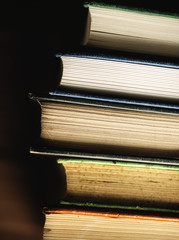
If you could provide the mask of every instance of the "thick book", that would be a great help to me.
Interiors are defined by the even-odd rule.
[[[179,166],[170,166],[159,164],[129,163],[130,162],[96,160],[71,158],[61,158],[57,159],[60,169],[64,169],[64,175],[66,179],[66,187],[67,191],[64,200],[70,202],[75,202],[99,204],[113,205],[132,206],[175,209],[178,209],[179,205],[179,192],[178,188],[179,180]]]
[[[178,110],[156,109],[148,107],[142,107],[124,104],[120,104],[102,103],[99,101],[94,102],[89,100],[83,101],[76,99],[66,98],[55,98],[51,96],[49,97],[37,97],[38,100],[41,106],[41,136],[38,144],[42,146],[48,146],[62,151],[81,151],[94,153],[113,154],[132,156],[155,157],[172,158],[177,159],[179,156],[179,119]]]
[[[67,203],[68,202],[76,206],[99,206],[103,203],[104,207],[113,208],[126,209],[131,210],[137,207],[137,210],[167,211],[172,209],[174,210],[178,209],[179,203],[179,192],[177,187],[179,183],[179,162],[172,159],[152,158],[142,158],[107,155],[78,153],[72,152],[53,151],[45,148],[31,148],[31,155],[33,159],[41,159],[42,163],[45,159],[51,162],[56,162],[56,172],[60,172],[62,177],[56,177],[54,184],[58,192],[62,191],[64,194],[61,199]],[[55,198],[54,203],[60,202],[60,198]],[[55,178],[53,176],[49,175],[50,180]],[[49,192],[47,187],[45,192]]]
[[[58,208],[56,209],[47,209],[44,211],[46,215],[46,220],[44,230],[44,240],[67,239],[100,240],[109,239],[113,240],[122,239],[129,240],[133,239],[146,240],[154,239],[159,240],[169,240],[167,239],[176,240],[179,238],[179,221],[178,217],[161,216],[157,216],[137,214],[115,212],[105,211],[78,209]]]
[[[158,12],[150,11],[143,11],[142,9],[128,8],[120,7],[118,2],[115,6],[108,3],[104,3],[100,1],[87,1],[85,5],[89,10],[89,17],[91,22],[88,41],[87,40],[87,45],[92,47],[112,49],[123,51],[151,54],[178,57],[179,55],[179,14],[162,14],[159,10]]]
[[[179,85],[178,81],[179,77],[179,66],[176,62],[154,61],[145,59],[137,60],[136,58],[132,57],[108,55],[98,51],[98,54],[90,53],[66,54],[56,55],[62,63],[61,73],[59,87],[59,91],[66,90],[81,91],[91,93],[96,93],[106,95],[113,95],[122,97],[150,99],[157,101],[179,101]]]

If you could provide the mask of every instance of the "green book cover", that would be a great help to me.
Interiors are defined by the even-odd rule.
[[[179,210],[175,209],[163,208],[147,207],[137,206],[132,206],[118,205],[100,204],[89,202],[74,202],[60,201],[60,203],[59,203],[61,207],[80,207],[91,208],[102,209],[115,210],[115,211],[119,210],[130,211],[147,212],[151,212],[166,213],[170,213],[179,214]]]

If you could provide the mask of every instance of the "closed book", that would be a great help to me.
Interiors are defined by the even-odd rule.
[[[89,46],[101,48],[105,48],[126,51],[150,54],[170,56],[177,57],[179,56],[179,18],[177,14],[163,14],[159,12],[161,11],[155,12],[150,10],[144,11],[140,8],[136,9],[120,7],[119,2],[115,5],[111,5],[109,0],[107,4],[100,1],[87,1],[86,6],[89,10],[90,15],[91,19],[91,23],[89,37],[87,44]]]
[[[77,206],[99,206],[102,204],[109,208],[127,209],[131,210],[136,208],[142,210],[146,210],[161,211],[161,208],[166,211],[170,209],[177,210],[179,205],[179,192],[178,188],[179,180],[179,162],[174,162],[170,159],[158,159],[154,158],[150,159],[119,156],[115,158],[112,156],[107,157],[99,155],[94,156],[90,155],[86,155],[82,153],[77,155],[67,152],[42,151],[42,149],[31,149],[32,158],[37,160],[41,159],[42,163],[46,158],[51,162],[56,162],[56,172],[61,172],[62,178],[56,178],[55,185],[58,192],[63,190],[63,201],[68,202]],[[49,178],[48,182],[55,177],[49,173]],[[48,184],[47,182],[46,193],[51,192],[51,187],[48,191]],[[59,203],[61,199],[54,199],[54,203]],[[64,185],[63,189],[61,183]]]
[[[44,229],[44,240],[67,239],[102,240],[107,239],[117,240],[118,239],[123,239],[127,240],[136,239],[142,240],[143,239],[148,240],[152,239],[159,240],[177,240],[179,236],[178,228],[179,226],[179,221],[178,217],[161,216],[157,216],[137,214],[126,213],[105,211],[99,211],[99,209],[86,210],[84,209],[67,209],[63,207],[55,209],[45,209],[46,221]]]
[[[41,106],[41,136],[38,144],[42,146],[48,146],[62,151],[79,151],[95,153],[114,154],[132,156],[154,157],[173,158],[177,159],[179,156],[179,119],[178,110],[154,109],[149,107],[145,107],[123,104],[124,105],[119,104],[103,103],[99,100],[94,102],[89,99],[85,101],[69,98],[57,98],[50,96],[46,97],[37,97],[38,100]]]
[[[61,158],[58,159],[59,168],[64,169],[64,173],[66,180],[66,187],[67,191],[64,200],[70,202],[75,202],[99,204],[131,206],[149,207],[174,209],[178,209],[179,203],[179,192],[178,188],[179,180],[179,166],[172,166],[160,164],[155,164],[133,163],[117,161],[110,161],[70,158]]]
[[[138,98],[148,99],[158,101],[162,100],[170,102],[179,100],[179,86],[178,82],[179,76],[179,65],[175,62],[155,61],[144,59],[137,59],[133,57],[117,55],[110,55],[99,52],[96,55],[88,52],[89,53],[67,54],[56,55],[62,62],[63,67],[61,71],[62,73],[61,80],[59,84],[59,91],[68,90],[107,95],[114,95],[119,97]]]

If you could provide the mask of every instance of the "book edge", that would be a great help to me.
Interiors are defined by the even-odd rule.
[[[52,214],[66,214],[83,215],[94,216],[103,217],[122,218],[130,219],[147,220],[166,221],[171,222],[175,222],[179,223],[179,218],[175,217],[166,217],[147,215],[148,216],[142,215],[134,215],[127,213],[121,213],[106,211],[102,212],[86,210],[73,209],[57,208],[55,209],[45,209],[44,212],[45,215]]]
[[[101,160],[80,159],[76,158],[58,158],[57,161],[58,164],[68,163],[79,164],[87,164],[112,166],[130,167],[141,168],[153,169],[168,170],[175,171],[179,171],[179,166],[177,166],[157,164],[147,163],[149,164],[142,163],[124,162],[123,161]]]

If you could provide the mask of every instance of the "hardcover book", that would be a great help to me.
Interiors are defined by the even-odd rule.
[[[179,101],[179,86],[178,82],[179,76],[179,67],[177,63],[167,62],[160,62],[145,60],[137,60],[131,57],[117,56],[107,55],[98,53],[98,55],[94,55],[90,53],[86,54],[69,54],[56,55],[62,63],[63,67],[61,71],[59,90],[68,90],[96,93],[106,95],[113,95],[121,97],[137,98],[150,99],[157,101],[163,100],[170,102]]]
[[[135,239],[144,240],[142,239],[148,240],[152,239],[159,240],[177,240],[179,236],[178,227],[179,229],[179,221],[178,217],[158,216],[145,215],[126,213],[106,211],[101,211],[95,209],[91,210],[79,209],[73,209],[60,208],[56,209],[45,209],[46,221],[44,231],[44,240],[66,239],[101,240],[108,240],[109,238],[112,240],[123,239],[128,240]]]
[[[109,161],[69,158],[64,158],[60,157],[58,161],[60,169],[64,168],[64,174],[66,179],[67,189],[66,195],[64,200],[71,202],[91,203],[96,204],[119,205],[162,208],[174,209],[178,209],[179,203],[179,192],[178,188],[179,182],[179,166],[171,166],[155,164],[133,163],[117,161]]]
[[[89,37],[87,45],[94,47],[127,51],[141,53],[179,57],[179,18],[177,14],[161,14],[160,12],[146,11],[142,11],[142,9],[130,9],[122,8],[118,5],[121,3],[114,5],[107,3],[103,3],[99,1],[88,1],[85,6],[89,8],[89,12],[91,20],[91,24],[90,28]]]
[[[49,147],[63,151],[81,151],[94,153],[113,154],[133,156],[173,158],[176,159],[179,157],[179,116],[177,110],[172,111],[168,111],[164,109],[153,109],[149,107],[142,107],[118,104],[114,105],[109,104],[104,104],[99,101],[93,102],[89,100],[84,102],[79,100],[47,97],[42,98],[38,97],[38,101],[40,102],[42,111],[41,118],[41,136],[39,141],[39,145]]]

